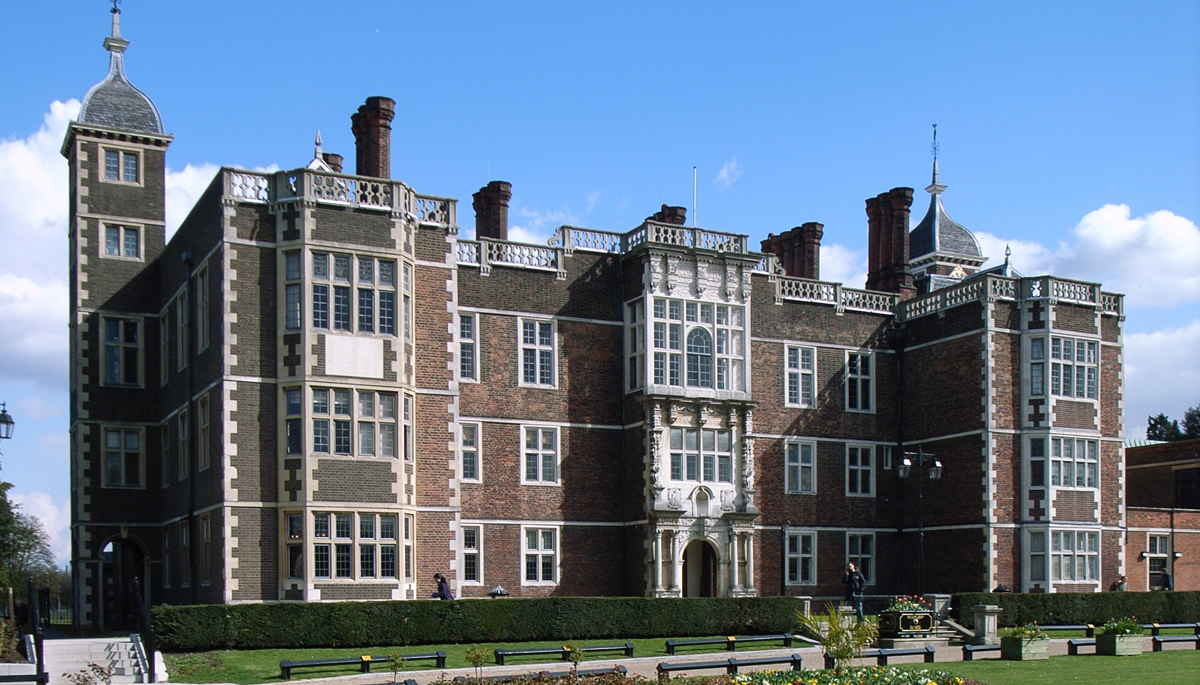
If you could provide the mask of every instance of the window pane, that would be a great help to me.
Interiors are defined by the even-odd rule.
[[[351,292],[349,287],[334,287],[334,313],[333,326],[334,330],[350,331],[350,306]]]
[[[140,256],[140,231],[136,228],[124,227],[124,257],[136,258]]]
[[[108,180],[120,180],[119,176],[120,168],[120,152],[111,150],[105,150],[105,178]]]
[[[137,154],[126,152],[124,155],[124,181],[136,183],[139,177],[139,160]]]

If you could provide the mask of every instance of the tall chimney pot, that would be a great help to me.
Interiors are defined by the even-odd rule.
[[[378,96],[368,98],[355,114],[351,115],[352,129],[356,143],[356,175],[390,179],[390,144],[391,124],[395,110],[395,101],[390,98]]]
[[[497,180],[490,182],[474,194],[472,205],[476,213],[476,238],[486,238],[496,240],[508,240],[508,203],[512,196],[511,183]]]

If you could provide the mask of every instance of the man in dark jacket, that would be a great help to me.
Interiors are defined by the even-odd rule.
[[[855,564],[851,563],[847,565],[845,574],[842,581],[845,586],[845,599],[855,610],[857,621],[860,623],[864,621],[862,601],[866,583],[865,578],[862,573],[857,570]]]

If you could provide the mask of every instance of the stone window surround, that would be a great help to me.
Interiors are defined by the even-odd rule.
[[[303,512],[309,521],[314,521],[318,516],[325,515],[329,517],[328,536],[317,537],[315,524],[306,530],[304,545],[309,558],[304,561],[306,578],[323,584],[330,583],[352,584],[359,583],[382,583],[390,585],[399,582],[404,583],[404,546],[413,544],[411,540],[402,540],[405,513],[398,511],[364,510],[347,510],[336,508],[311,508]],[[350,545],[350,577],[338,577],[336,567],[336,546],[340,545]],[[360,548],[367,545],[374,546],[374,576],[362,576]],[[323,546],[328,548],[329,576],[316,576],[316,549]],[[382,576],[382,551],[383,547],[394,547],[394,576]],[[336,528],[336,515],[350,515],[350,537],[338,537]],[[394,516],[396,520],[393,532],[394,537],[383,538],[380,516]],[[363,538],[360,516],[372,516],[375,520],[373,538]],[[294,578],[287,579],[287,545],[283,545],[281,574],[287,580],[299,580]],[[291,511],[282,513],[285,523],[287,514],[299,512]]]
[[[876,536],[874,531],[868,532],[847,530],[845,534],[845,564],[854,563],[859,571],[863,573],[867,586],[876,585],[876,563],[877,548],[875,544]],[[856,555],[851,555],[850,542],[854,537],[870,540],[871,553],[867,555],[860,553]],[[863,571],[861,561],[864,557],[871,561],[868,573]]]
[[[874,414],[876,405],[875,398],[877,385],[875,381],[876,361],[874,351],[869,349],[861,349],[856,351],[846,350],[844,361],[845,396],[844,405],[845,411],[855,413]],[[864,409],[850,406],[850,386],[852,381],[857,383],[861,380],[865,380],[869,385],[869,395],[865,398],[869,408]],[[864,374],[860,373],[852,374],[850,370],[850,355],[857,355],[865,357],[870,365],[868,373]],[[860,394],[859,407],[864,403]],[[858,386],[861,394],[861,382]]]
[[[476,483],[482,483],[482,423],[478,422],[463,422],[459,424],[460,470],[460,477],[463,482]],[[474,455],[475,476],[472,478],[464,477],[462,465],[464,463],[462,454],[469,448],[463,441],[463,428],[469,426],[474,428],[474,444],[469,447],[474,451]]]
[[[845,445],[845,478],[844,493],[845,497],[866,498],[874,498],[876,491],[876,475],[875,444],[848,442]],[[850,476],[852,469],[858,471],[866,471],[869,478],[869,492],[850,492]],[[850,464],[850,449],[859,449],[860,463],[853,468]],[[860,462],[864,450],[871,462],[865,466]],[[861,483],[861,473],[856,481]]]
[[[485,585],[484,576],[484,557],[483,553],[484,545],[484,526],[479,524],[460,525],[460,539],[463,543],[460,552],[463,561],[460,567],[463,571],[458,581],[458,585],[471,586],[481,586]],[[470,554],[474,554],[476,562],[476,580],[465,580],[465,559]],[[475,532],[475,548],[466,548],[466,537],[464,531],[472,528]]]
[[[135,315],[121,315],[102,313],[101,317],[100,336],[102,379],[101,385],[112,387],[145,388],[145,334],[144,317]],[[119,322],[119,342],[111,343],[119,348],[119,365],[118,374],[124,379],[126,368],[125,348],[135,346],[125,342],[124,323],[133,322],[137,327],[136,337],[137,361],[138,366],[137,373],[138,381],[134,383],[116,382],[110,380],[107,365],[107,353],[106,349],[110,344],[107,339],[107,324],[110,320]]]
[[[546,317],[520,316],[517,321],[516,338],[516,345],[518,352],[516,358],[518,386],[524,388],[551,389],[558,389],[559,334],[558,323],[554,318]],[[526,381],[524,371],[524,359],[526,350],[535,350],[535,383]],[[541,352],[550,350],[550,383],[539,382],[543,370]],[[525,323],[533,323],[535,327],[535,339],[538,344],[526,345],[524,338]],[[541,324],[550,324],[550,342],[549,346],[540,344],[540,328]]]
[[[819,555],[817,547],[818,543],[817,531],[813,530],[788,528],[787,533],[788,538],[787,549],[787,575],[786,586],[816,586],[818,575],[817,567]],[[809,571],[810,577],[808,581],[803,580],[800,561],[805,558],[809,558],[810,562]],[[811,553],[806,555],[802,553],[803,548],[800,541],[801,537],[811,537]],[[791,564],[793,559],[796,559],[797,569],[796,581],[791,579]],[[793,553],[792,538],[796,538],[796,551]]]
[[[520,574],[522,586],[534,586],[551,587],[558,586],[561,582],[561,525],[552,525],[540,524],[538,525],[521,525],[520,543]],[[552,550],[554,565],[554,578],[550,581],[540,579],[542,575],[542,565],[546,550],[541,548],[542,538],[542,533],[549,530],[554,532],[554,545]],[[532,552],[539,556],[538,562],[539,580],[533,581],[527,579],[526,554]],[[538,550],[529,550],[527,543],[527,531],[537,531],[539,542]]]
[[[807,345],[784,344],[784,407],[795,408],[814,409],[817,405],[817,389],[816,384],[818,359],[816,346]],[[812,396],[806,405],[803,401],[803,385],[806,375],[811,381],[810,391]],[[811,369],[803,369],[804,354],[807,350],[811,355]],[[796,375],[796,401],[792,402],[791,383],[792,375]],[[791,367],[791,353],[796,351],[797,361],[797,367]]]
[[[98,258],[131,262],[144,262],[146,233],[145,224],[135,222],[123,221],[119,223],[106,221],[99,221],[100,237],[98,241]],[[125,255],[126,236],[129,231],[136,232],[137,236],[138,255],[134,256]],[[112,227],[118,230],[117,254],[108,254],[107,249],[107,233]]]
[[[788,439],[784,441],[785,495],[815,495],[817,490],[818,465],[817,454],[817,441],[811,440]],[[812,487],[807,490],[802,489],[804,465],[802,459],[804,445],[810,446],[812,459],[807,468],[811,470],[810,482]],[[796,449],[795,454],[798,460],[795,464],[796,476],[794,483],[792,475],[793,465],[791,461],[791,452],[794,445]]]
[[[98,178],[101,182],[132,187],[143,187],[145,176],[144,157],[141,149],[113,145],[106,142],[99,145],[100,151],[98,162]],[[119,153],[118,178],[114,179],[108,177],[106,166],[107,155],[109,151]],[[126,159],[128,155],[135,156],[138,172],[138,180],[130,181],[125,179]]]
[[[519,425],[518,444],[519,455],[518,464],[521,485],[551,487],[562,487],[561,463],[562,459],[561,445],[562,427],[538,423],[523,423]],[[527,430],[537,430],[539,441],[537,451],[539,458],[538,468],[539,480],[527,480],[526,475],[526,448]],[[554,430],[554,452],[555,460],[553,481],[540,479],[544,469],[542,460],[544,451],[541,431]]]
[[[479,362],[480,352],[479,344],[481,316],[477,313],[460,311],[458,315],[459,319],[456,329],[458,340],[458,383],[480,383],[480,366]],[[467,348],[471,351],[470,368],[470,376],[463,375],[463,370],[466,365],[464,361],[464,352]],[[464,335],[464,323],[469,322],[471,337],[469,338]]]
[[[105,489],[140,490],[146,490],[146,447],[145,443],[146,433],[144,427],[115,424],[106,424],[100,428],[101,480],[101,487]],[[121,456],[122,474],[125,474],[126,460],[126,453],[132,453],[126,448],[125,436],[128,432],[138,434],[138,485],[112,484],[108,480],[107,454],[110,450],[107,445],[108,432],[117,432],[120,436],[120,447],[117,451]]]

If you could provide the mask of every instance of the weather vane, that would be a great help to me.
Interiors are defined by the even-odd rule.
[[[113,7],[111,11],[114,14],[119,14],[120,12],[118,6],[122,0],[111,0]]]
[[[935,123],[931,126],[933,126],[933,134],[932,153],[935,161],[936,161],[939,150],[937,140],[937,124]]]

